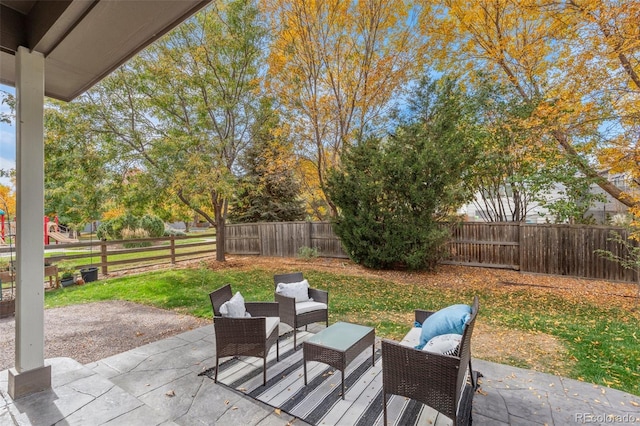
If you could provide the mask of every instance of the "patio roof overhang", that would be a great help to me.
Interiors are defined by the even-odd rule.
[[[67,101],[73,99],[91,87],[138,52],[203,7],[212,0],[0,0],[0,82],[10,86],[16,86],[15,56],[19,46],[23,46],[34,52],[43,53],[45,60],[45,96]]]
[[[44,252],[42,223],[44,211],[44,135],[43,108],[45,96],[66,101],[71,100],[90,88],[138,52],[186,19],[212,0],[0,0],[0,82],[16,88],[16,221],[20,224],[15,231],[17,256],[15,310],[16,338],[15,348],[16,358],[15,367],[8,371],[8,392],[13,400],[51,387],[51,366],[44,363],[44,290],[42,281]]]

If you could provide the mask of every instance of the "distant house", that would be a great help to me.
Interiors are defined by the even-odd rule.
[[[587,211],[586,216],[592,216],[597,224],[604,224],[617,214],[624,214],[627,210],[626,206],[606,193],[598,185],[592,185],[590,189],[593,194],[603,194],[606,198],[606,202],[598,201]],[[466,221],[487,222],[492,221],[492,206],[485,206],[481,196],[477,193],[475,201],[467,204],[460,209],[459,213],[464,216]],[[554,218],[545,207],[534,201],[529,201],[526,206],[524,223],[544,223],[553,222]],[[508,222],[514,220],[511,211],[513,207],[513,200],[510,188],[506,187],[500,191],[501,196],[500,200],[491,200],[492,204],[501,208]],[[618,174],[607,178],[624,192],[632,190],[626,175]],[[564,195],[564,186],[559,184],[547,194],[546,199],[550,201],[560,200]]]
[[[627,212],[628,207],[605,192],[598,185],[592,185],[591,191],[596,194],[605,194],[607,201],[605,202],[598,202],[590,209],[588,211],[587,215],[592,215],[598,224],[603,224],[610,220],[611,217],[617,214],[623,214]],[[624,192],[630,192],[635,190],[630,186],[628,176],[621,174],[617,174],[612,176],[608,176],[609,181],[610,181]]]

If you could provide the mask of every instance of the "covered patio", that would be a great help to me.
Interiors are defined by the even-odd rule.
[[[52,370],[52,389],[14,400],[6,394],[8,379],[7,371],[0,373],[0,389],[3,397],[0,408],[0,423],[10,425],[46,425],[55,424],[78,425],[174,425],[214,424],[261,425],[308,424],[301,420],[220,383],[216,384],[212,379],[201,373],[215,365],[215,340],[213,324],[199,328],[85,365],[68,358],[56,358],[45,361]],[[613,424],[632,423],[638,415],[638,397],[609,388],[524,369],[473,359],[474,368],[482,372],[481,387],[473,400],[473,423],[477,425],[526,425]],[[332,424],[351,424],[360,392],[346,392],[346,403],[352,403],[343,418]],[[269,358],[270,379],[277,368],[273,347]],[[451,424],[444,416],[435,416],[432,424]],[[316,332],[322,329],[322,325],[314,325],[309,331]],[[292,348],[285,343],[281,348],[282,354]],[[373,424],[383,424],[379,416]],[[339,381],[340,372],[332,377]],[[282,341],[291,341],[283,334]],[[251,357],[242,360],[250,363]]]

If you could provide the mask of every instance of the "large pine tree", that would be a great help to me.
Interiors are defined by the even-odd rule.
[[[254,126],[251,145],[245,153],[242,163],[246,172],[240,181],[240,187],[231,205],[229,216],[230,221],[235,223],[293,221],[305,219],[305,212],[300,194],[301,190],[300,184],[295,175],[295,160],[292,144],[282,135],[280,119],[272,109],[270,103],[265,101],[261,107],[261,120]]]

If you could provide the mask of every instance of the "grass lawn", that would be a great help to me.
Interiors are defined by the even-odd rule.
[[[521,275],[517,273],[469,268],[448,269],[438,274],[385,273],[353,274],[348,271],[342,272],[335,266],[324,268],[279,265],[263,266],[251,261],[239,268],[230,265],[221,269],[177,269],[122,277],[46,292],[46,308],[102,300],[125,300],[172,310],[204,318],[211,318],[211,307],[207,296],[209,292],[229,282],[234,291],[240,291],[247,300],[273,300],[273,273],[302,269],[312,286],[329,290],[330,310],[330,323],[342,320],[374,326],[377,336],[399,340],[411,327],[414,308],[435,310],[454,303],[470,303],[475,293],[480,297],[481,305],[478,321],[488,332],[489,345],[497,349],[505,346],[502,330],[515,331],[516,347],[539,335],[544,335],[559,342],[562,349],[562,366],[540,364],[535,351],[520,357],[506,356],[496,360],[521,367],[537,369],[607,386],[640,395],[640,332],[638,328],[639,312],[631,310],[630,298],[609,296],[575,289],[564,292],[544,290],[547,282],[557,286],[568,285],[568,279]],[[521,285],[499,285],[506,280],[519,280]],[[593,281],[585,284],[586,289],[599,284]],[[626,290],[634,287],[622,284]],[[514,334],[506,334],[510,340]]]

